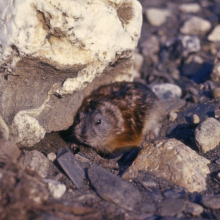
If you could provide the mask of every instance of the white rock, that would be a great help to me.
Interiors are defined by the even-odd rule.
[[[182,94],[182,91],[180,87],[174,84],[168,83],[164,83],[162,84],[157,84],[155,85],[151,88],[154,93],[155,93],[158,98],[164,100],[164,101],[167,100],[171,99],[180,98]]]
[[[209,41],[215,41],[213,42],[220,41],[220,25],[217,25],[214,29],[208,36],[209,37],[207,37]]]
[[[48,160],[53,162],[54,161],[56,160],[56,154],[52,152],[47,155]]]
[[[45,182],[48,183],[48,187],[50,191],[51,195],[52,193],[53,198],[58,199],[62,197],[62,196],[66,191],[66,186],[58,181],[51,179],[44,179]]]
[[[85,86],[101,73],[110,62],[121,56],[125,52],[131,51],[136,47],[140,34],[142,22],[142,9],[140,3],[135,0],[112,0],[108,1],[102,0],[96,0],[92,1],[88,0],[77,1],[67,0],[15,0],[12,4],[9,0],[0,2],[0,18],[1,16],[0,27],[1,32],[0,39],[0,64],[10,60],[12,61],[12,65],[15,65],[17,61],[26,56],[40,59],[52,65],[56,65],[56,68],[64,68],[82,66],[82,70],[78,74],[77,80],[73,79],[68,79],[64,84],[62,88],[56,90],[62,96],[84,88]],[[86,73],[87,78],[81,76]]]
[[[167,17],[171,15],[171,12],[170,14],[169,10],[157,8],[147,8],[145,14],[146,12],[146,16],[149,22],[152,26],[159,26],[166,22]]]
[[[192,123],[194,124],[198,124],[200,121],[200,119],[198,115],[197,114],[193,114],[191,118]]]
[[[180,3],[179,8],[182,12],[189,13],[196,13],[200,11],[201,9],[200,5],[196,3],[183,3],[185,4],[181,4]]]
[[[176,120],[178,115],[177,114],[177,113],[171,111],[169,114],[169,120],[171,121],[175,121]]]
[[[183,34],[195,35],[199,34],[203,34],[207,32],[211,29],[211,23],[209,21],[197,16],[192,16],[191,18],[184,22],[183,26],[180,28],[180,32]]]
[[[31,147],[32,146],[36,143],[43,139],[46,133],[45,129],[41,126],[36,118],[45,108],[50,99],[49,95],[42,105],[38,109],[22,110],[17,113],[14,118],[10,127],[11,129],[11,134],[10,138],[13,142],[21,144],[27,147]]]
[[[210,173],[209,169],[207,165],[210,161],[204,158],[199,155],[193,150],[179,141],[175,139],[170,139],[166,140],[160,140],[150,143],[143,143],[141,150],[132,165],[125,172],[122,177],[126,179],[133,178],[138,176],[138,171],[142,171],[151,172],[158,177],[161,177],[173,182],[173,183],[185,188],[190,192],[198,191],[202,191],[206,189],[206,176]]]
[[[185,35],[178,38],[181,40],[181,41],[183,45],[185,54],[186,56],[190,53],[194,52],[198,52],[201,48],[200,43],[200,39],[198,37],[194,36]]]
[[[205,153],[208,151],[213,149],[219,144],[220,140],[220,122],[214,118],[212,118],[210,117],[200,124],[195,130],[195,138],[196,144],[201,151]]]

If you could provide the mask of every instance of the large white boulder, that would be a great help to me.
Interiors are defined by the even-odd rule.
[[[1,51],[0,52],[0,64],[10,61],[14,66],[19,59],[26,57],[30,57],[42,59],[46,62],[54,65],[58,68],[64,69],[70,66],[82,66],[81,71],[78,75],[77,79],[69,79],[65,82],[63,87],[57,90],[58,94],[63,95],[68,94],[85,87],[87,83],[92,81],[97,75],[101,74],[106,66],[115,59],[126,53],[130,52],[136,47],[140,34],[142,19],[141,7],[137,0],[111,0],[107,1],[103,0],[52,0],[17,0],[13,1],[9,0],[0,0],[0,15],[1,19],[0,26],[1,33],[0,38]]]

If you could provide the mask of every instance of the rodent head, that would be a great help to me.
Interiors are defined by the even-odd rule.
[[[121,113],[116,106],[112,105],[109,101],[104,99],[94,100],[89,99],[84,101],[75,118],[73,128],[73,132],[76,137],[80,143],[87,145],[95,149],[95,150],[108,153],[109,145],[114,138],[121,129],[119,129],[121,125],[121,121],[119,117]]]

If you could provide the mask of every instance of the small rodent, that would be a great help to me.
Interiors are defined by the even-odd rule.
[[[87,97],[83,101],[81,106],[76,114],[72,130],[73,134],[79,143],[89,146],[99,152],[106,154],[112,154],[132,149],[139,146],[145,138],[149,139],[153,136],[157,136],[160,129],[160,119],[163,114],[160,102],[154,93],[149,88],[142,84],[137,82],[119,82],[104,86],[102,86],[94,91]]]

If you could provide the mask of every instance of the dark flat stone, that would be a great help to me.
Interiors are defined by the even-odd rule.
[[[159,190],[156,188],[151,188],[152,191],[149,193],[151,198],[153,201],[158,202],[162,201],[164,198],[160,191],[161,190]]]
[[[220,209],[220,195],[202,195],[201,202],[202,205],[208,208],[215,209]]]
[[[183,200],[179,199],[167,199],[163,200],[161,203],[157,204],[159,205],[159,212],[161,216],[171,216],[173,217],[178,214],[182,212],[185,208],[185,202]]]
[[[82,187],[83,183],[83,179],[85,178],[85,173],[83,168],[77,160],[72,152],[66,147],[59,149],[58,153],[57,154],[57,160],[60,165],[65,172],[71,180],[75,185],[78,188]]]
[[[99,196],[104,199],[106,200],[114,203],[125,209],[129,210],[133,210],[138,202],[140,201],[141,197],[140,193],[134,186],[129,183],[122,180],[122,179],[107,171],[101,167],[97,165],[95,165],[88,169],[88,175],[91,185]]]
[[[176,187],[176,188],[168,190],[163,193],[166,198],[180,198],[187,194],[187,190],[181,187]]]

